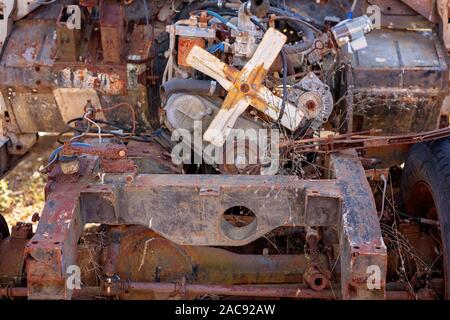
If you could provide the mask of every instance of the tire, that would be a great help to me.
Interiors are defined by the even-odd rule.
[[[447,138],[438,140],[414,145],[411,149],[405,165],[402,177],[402,192],[405,208],[408,214],[415,216],[420,216],[425,218],[439,220],[443,251],[445,282],[445,298],[450,299],[450,208],[450,138]]]
[[[10,235],[8,226],[6,221],[2,215],[0,213],[0,240],[10,236],[8,235]]]

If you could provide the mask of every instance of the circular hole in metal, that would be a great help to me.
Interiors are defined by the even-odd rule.
[[[323,282],[322,283],[322,278],[318,277],[319,278],[314,279],[314,282],[315,286],[320,287],[321,287]]]
[[[224,234],[229,238],[233,240],[242,240],[247,238],[253,234],[256,230],[257,224],[257,218],[254,212],[248,208],[244,206],[233,206],[226,210],[222,216],[221,223],[221,228]]]

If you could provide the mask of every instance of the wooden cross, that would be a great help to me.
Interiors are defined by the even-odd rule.
[[[251,105],[271,118],[277,120],[281,111],[282,99],[274,94],[266,87],[262,83],[269,69],[280,52],[286,40],[286,36],[273,28],[269,28],[263,38],[252,57],[240,71],[233,67],[226,64],[210,53],[198,46],[194,46],[189,53],[186,60],[190,66],[216,80],[228,93],[219,111],[204,134],[203,139],[217,146],[222,146],[239,116]],[[293,131],[297,129],[305,115],[300,109],[286,101],[285,106],[285,111],[281,120],[281,125]]]

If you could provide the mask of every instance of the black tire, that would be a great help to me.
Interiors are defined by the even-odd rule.
[[[8,226],[6,221],[2,215],[0,213],[0,240],[10,236],[8,235],[10,235]]]
[[[406,211],[411,215],[424,217],[431,219],[438,219],[440,223],[440,231],[443,248],[443,252],[445,280],[445,298],[450,299],[450,138],[446,138],[426,143],[416,144],[411,148],[404,170],[402,177],[402,193]]]

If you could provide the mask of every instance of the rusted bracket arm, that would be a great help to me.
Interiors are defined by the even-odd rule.
[[[400,0],[404,3],[418,13],[424,17],[431,22],[435,23],[438,22],[438,16],[436,8],[436,1],[430,0]]]
[[[81,234],[83,225],[81,219],[79,207],[79,192],[75,190],[66,190],[52,193],[46,202],[37,231],[25,249],[26,260],[27,282],[30,299],[71,299],[72,289],[66,284],[67,276],[74,272],[68,267],[76,265],[76,248],[78,240]]]
[[[331,167],[343,196],[343,207],[341,219],[339,226],[341,275],[341,290],[343,299],[385,299],[387,258],[386,247],[383,241],[378,217],[374,199],[363,168],[355,150],[343,152],[331,155]]]
[[[46,200],[36,232],[26,247],[24,253],[27,278],[28,295],[30,299],[70,299],[74,289],[79,283],[79,269],[77,269],[77,245],[85,224],[80,211],[80,192],[85,186],[86,180],[90,177],[93,168],[97,162],[97,158],[89,158],[80,163],[80,172],[70,175],[64,175],[59,166],[50,174],[48,183],[46,187]]]

